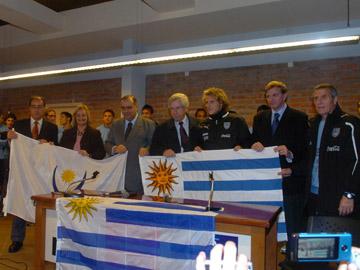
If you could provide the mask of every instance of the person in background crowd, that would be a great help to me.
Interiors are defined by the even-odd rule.
[[[77,151],[80,155],[89,157],[95,159],[99,160],[105,158],[105,152],[104,145],[102,141],[100,132],[90,126],[90,111],[86,105],[82,104],[77,107],[74,112],[73,117],[73,127],[64,131],[63,135],[60,142],[60,146]]]
[[[171,118],[157,127],[155,131],[151,145],[150,152],[151,155],[162,155],[166,157],[174,157],[178,153],[192,151],[201,142],[200,131],[196,120],[188,115],[189,101],[187,96],[182,93],[175,93],[168,98],[168,108]]]
[[[345,231],[352,234],[353,245],[360,246],[360,166],[359,162],[360,146],[360,119],[342,111],[338,102],[338,93],[336,88],[330,84],[321,84],[314,87],[313,100],[317,114],[310,122],[310,144],[309,142],[310,154],[309,175],[307,189],[308,195],[307,204],[307,208],[309,216],[308,230],[314,232],[324,231],[322,224],[323,223],[332,225],[325,228],[326,232]]]
[[[0,126],[4,124],[4,115],[2,111],[0,111]]]
[[[0,214],[1,216],[3,206],[2,203],[3,198],[6,196],[7,187],[9,170],[9,159],[10,147],[7,139],[5,137],[4,139],[0,139]],[[0,133],[3,133],[13,129],[16,118],[15,114],[14,114],[10,112],[5,116],[5,122],[4,120],[5,125],[0,126]]]
[[[102,120],[103,122],[104,123],[97,127],[97,131],[98,129],[100,131],[103,142],[105,143],[106,140],[110,131],[111,126],[112,126],[115,115],[114,111],[111,109],[106,109],[103,113],[103,118]]]
[[[202,108],[198,108],[195,113],[195,118],[200,124],[204,122],[207,118],[208,116],[206,110]]]
[[[2,201],[5,196],[6,192],[7,184],[8,173],[9,163],[9,145],[8,141],[6,137],[0,139],[0,216],[4,216],[3,215],[2,211],[3,207]],[[4,133],[7,134],[8,129],[7,125],[1,124],[0,127],[0,133]]]
[[[127,152],[127,159],[125,175],[125,189],[130,193],[143,194],[142,180],[139,161],[139,155],[144,156],[149,154],[149,149],[151,141],[155,128],[155,123],[151,120],[144,118],[138,114],[138,106],[137,99],[132,95],[122,96],[120,101],[120,105],[123,118],[114,122],[111,128],[107,139],[105,145],[106,150],[109,155],[122,154]]]
[[[16,115],[13,113],[9,112],[5,117],[5,121],[4,122],[7,127],[8,131],[9,130],[13,129],[16,119]]]
[[[272,109],[268,106],[269,105],[263,104],[259,106],[258,105],[257,112],[258,113],[260,113],[264,111]]]
[[[297,110],[290,108],[286,103],[288,96],[288,88],[283,82],[275,81],[271,81],[265,87],[265,97],[271,110],[266,110],[255,115],[253,122],[253,133],[252,137],[253,141],[251,148],[260,152],[266,147],[271,146],[277,146],[273,149],[280,154],[281,173],[280,173],[283,178],[283,199],[285,216],[288,238],[294,233],[304,231],[304,214],[305,187],[306,175],[306,152],[308,125],[308,118],[306,114]]]
[[[143,118],[146,118],[151,120],[155,122],[156,126],[159,124],[153,119],[154,111],[153,107],[151,105],[147,104],[145,104],[142,108],[142,112],[141,114]]]
[[[61,112],[60,117],[60,125],[64,130],[72,128],[72,117],[71,113],[64,111],[65,112]]]
[[[209,116],[207,120],[202,124],[201,129],[202,143],[194,149],[201,152],[201,149],[207,150],[226,149],[233,149],[237,151],[242,148],[248,148],[250,145],[251,139],[248,127],[244,119],[234,114],[229,112],[229,100],[224,90],[219,88],[212,87],[204,90],[202,100],[205,108]]]
[[[60,120],[59,118],[60,125],[58,128],[58,141],[59,143],[61,139],[63,134],[64,130],[72,128],[72,123],[71,125],[72,120],[72,116],[71,113],[65,111],[60,113]]]
[[[32,96],[29,101],[29,106],[30,118],[16,121],[13,128],[17,131],[9,130],[7,133],[7,137],[10,141],[17,138],[17,133],[19,133],[33,139],[37,140],[41,143],[53,143],[57,144],[57,137],[58,133],[57,126],[52,123],[48,122],[43,119],[46,104],[44,98],[40,96]],[[23,245],[23,240],[25,239],[26,227],[26,221],[18,217],[14,217],[12,225],[11,238],[12,242],[8,250],[11,254],[12,253],[19,251]],[[15,200],[17,198],[9,198]]]
[[[45,115],[45,120],[46,120],[54,124],[56,124],[56,111],[54,109],[50,108],[48,108],[47,110],[46,108]]]

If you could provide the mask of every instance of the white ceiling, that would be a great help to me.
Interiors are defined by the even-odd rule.
[[[114,56],[120,54],[124,40],[132,39],[140,44],[139,50],[145,51],[170,48],[178,46],[197,45],[204,43],[270,36],[275,33],[284,34],[315,31],[339,28],[345,28],[347,23],[347,0],[117,0],[95,5],[57,13],[31,0],[0,0],[0,19],[12,24],[0,26],[0,71],[5,71],[31,66],[35,66],[47,62],[60,63],[71,61],[90,59],[101,56]],[[351,26],[360,26],[360,0],[350,0],[350,19]]]

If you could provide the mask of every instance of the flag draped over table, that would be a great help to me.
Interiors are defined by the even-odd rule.
[[[200,251],[209,251],[213,243],[216,213],[205,211],[204,207],[180,205],[156,202],[109,198],[86,197],[84,198],[62,198],[57,200],[58,226],[57,236],[58,236],[56,257],[57,269],[66,270],[79,269],[90,269],[113,270],[126,269],[130,270],[161,269],[167,270],[172,269],[195,269],[194,261]]]
[[[39,144],[39,142],[22,135],[19,133],[17,139],[12,140],[11,145],[9,182],[8,184],[7,195],[4,201],[4,208],[5,212],[13,214],[26,220],[31,222],[35,222],[35,209],[31,199],[32,195],[45,194],[55,191],[65,191],[72,182],[91,177],[94,171],[98,171],[99,175],[93,180],[87,181],[83,184],[77,184],[72,187],[92,190],[109,191],[109,192],[124,189],[124,178],[126,163],[126,154],[116,156],[103,160],[95,160],[81,156],[78,152],[49,144]]]
[[[273,152],[273,147],[267,147],[260,153],[250,149],[241,149],[240,151],[228,150],[219,150],[196,152],[190,152],[177,154],[175,158],[165,158],[161,156],[144,157],[140,158],[140,164],[145,195],[161,195],[168,194],[174,197],[204,200],[208,200],[210,188],[209,173],[213,172],[214,181],[214,191],[213,200],[217,201],[240,202],[265,205],[282,206],[283,197],[282,192],[282,178],[277,174],[281,171],[278,153]],[[286,239],[286,231],[284,213],[282,212],[279,217],[278,230],[278,240],[282,241]]]

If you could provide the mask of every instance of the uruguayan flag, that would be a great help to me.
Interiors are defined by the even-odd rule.
[[[282,206],[283,199],[282,190],[282,178],[277,174],[281,171],[278,153],[273,152],[273,147],[269,147],[260,152],[249,149],[241,149],[240,151],[228,150],[219,150],[196,152],[190,152],[177,154],[175,158],[166,158],[158,156],[146,157],[139,158],[142,172],[143,183],[145,195],[162,195],[167,194],[175,197],[204,200],[208,200],[210,188],[209,173],[213,173],[214,183],[214,190],[213,201],[219,201],[238,202],[263,205]],[[278,240],[282,241],[286,239],[286,230],[284,212],[280,214],[278,225]]]
[[[17,139],[12,140],[11,145],[10,166],[9,181],[7,189],[7,195],[4,201],[4,212],[10,213],[30,222],[35,222],[35,208],[30,196],[41,194],[46,194],[55,191],[55,192],[76,189],[81,189],[105,191],[111,192],[124,189],[124,185],[126,161],[126,154],[122,155],[118,155],[104,160],[96,160],[82,156],[76,151],[53,145],[47,143],[41,144],[37,141],[17,133]],[[95,179],[85,182],[81,181],[77,181],[91,177],[94,171],[98,171],[99,175]]]
[[[85,269],[117,270],[122,269],[138,270],[149,269],[195,269],[195,259],[200,251],[209,251],[214,240],[215,220],[216,214],[206,211],[203,207],[131,200],[93,197],[67,199],[63,198],[57,200],[58,223],[56,260],[57,268],[62,270]]]

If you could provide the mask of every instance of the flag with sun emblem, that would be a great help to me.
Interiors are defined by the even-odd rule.
[[[204,200],[208,200],[210,188],[209,173],[213,172],[214,181],[214,190],[213,201],[240,202],[254,204],[283,206],[282,184],[282,180],[278,173],[281,169],[278,154],[273,151],[273,147],[267,147],[261,153],[250,149],[243,149],[239,151],[227,150],[219,150],[196,152],[195,151],[178,154],[173,158],[166,158],[162,156],[157,156],[141,157],[140,162],[144,191],[145,195],[160,196],[167,196],[192,199]],[[286,230],[284,213],[282,212],[279,217],[278,230],[278,240],[282,241],[286,239]]]
[[[11,143],[10,169],[7,196],[4,201],[4,210],[8,213],[13,214],[31,222],[35,221],[35,209],[31,199],[32,195],[45,194],[55,191],[54,192],[78,189],[84,189],[110,192],[124,189],[124,178],[126,163],[126,155],[119,155],[103,160],[94,160],[80,155],[75,151],[48,144],[41,144],[37,141],[18,134],[18,138]],[[96,171],[99,172],[95,179],[81,183],[81,180],[92,177]]]
[[[182,270],[195,269],[195,261],[197,254],[201,251],[210,251],[214,240],[215,222],[216,213],[206,211],[204,207],[122,199],[91,197],[83,198],[62,198],[57,200],[56,204],[58,216],[56,264],[58,269],[76,270],[83,269],[135,269],[139,270],[154,269],[164,270],[173,269]]]

